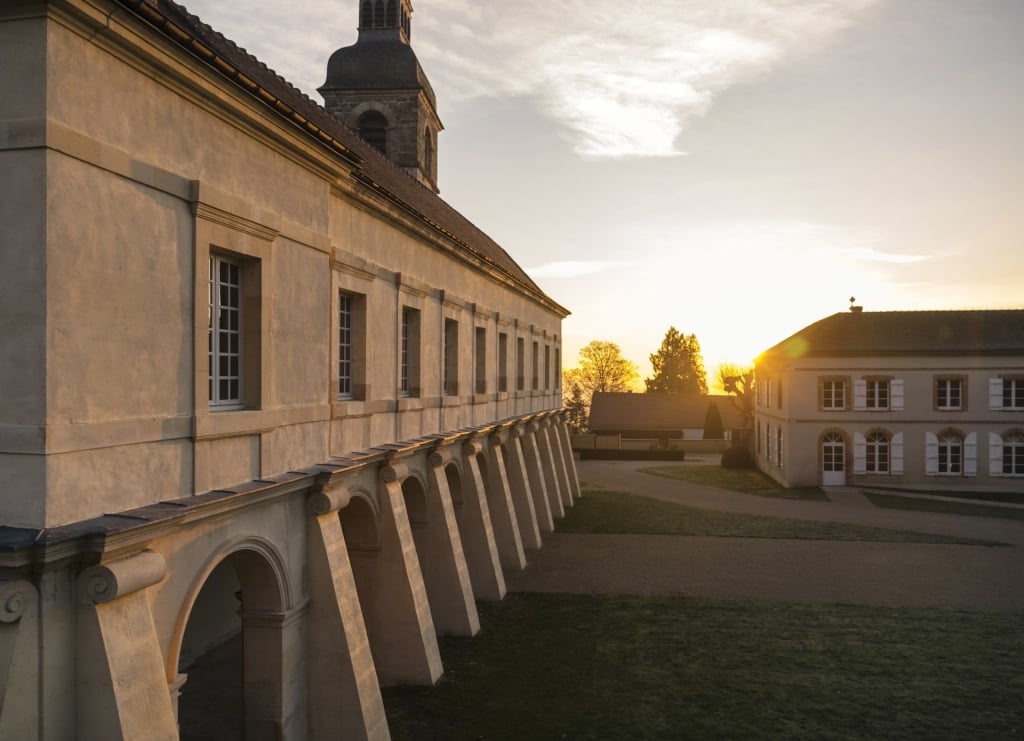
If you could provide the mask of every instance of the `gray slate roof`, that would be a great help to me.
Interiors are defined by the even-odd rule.
[[[1024,355],[1024,310],[952,310],[938,311],[843,312],[835,314],[810,325],[762,353],[757,362],[782,360],[803,357],[825,357],[937,355],[961,356],[970,355]]]

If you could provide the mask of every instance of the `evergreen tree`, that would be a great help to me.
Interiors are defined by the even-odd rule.
[[[704,423],[703,439],[708,440],[719,440],[724,439],[724,427],[720,413],[716,404],[713,401],[709,403]]]
[[[654,376],[645,380],[647,393],[692,393],[707,394],[706,374],[698,340],[694,334],[684,335],[673,326],[669,328],[658,351],[649,357],[654,371]]]
[[[583,393],[582,389],[578,383],[573,383],[569,397],[565,400],[564,405],[566,412],[566,421],[569,431],[574,434],[582,433],[586,431],[588,424],[588,417],[589,411]]]

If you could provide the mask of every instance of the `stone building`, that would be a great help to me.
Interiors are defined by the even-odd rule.
[[[1008,310],[863,312],[854,306],[851,312],[832,315],[805,328],[763,353],[756,361],[755,449],[758,467],[786,486],[868,485],[910,487],[952,491],[983,488],[1024,491],[1024,310]]]
[[[560,410],[561,322],[568,312],[536,285],[503,249],[436,196],[436,136],[441,127],[429,85],[409,46],[412,8],[406,0],[363,1],[358,44],[331,60],[324,92],[336,113],[363,130],[365,140],[247,53],[169,0],[3,0],[0,4],[0,577],[0,739],[175,739],[204,718],[198,685],[212,651],[235,652],[226,687],[239,687],[234,733],[249,739],[388,738],[379,685],[435,682],[442,672],[437,634],[473,635],[479,626],[474,600],[503,598],[505,569],[519,569],[580,491]],[[358,88],[358,60],[375,60],[388,49],[395,53],[393,72]]]

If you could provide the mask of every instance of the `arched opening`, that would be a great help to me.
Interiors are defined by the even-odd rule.
[[[190,607],[178,654],[178,674],[183,683],[178,701],[179,734],[182,741],[271,737],[274,725],[280,723],[279,712],[285,679],[282,657],[274,641],[268,639],[266,626],[255,626],[251,616],[266,614],[280,614],[284,608],[282,587],[276,570],[262,553],[248,548],[230,553],[209,572]]]
[[[431,180],[434,176],[434,147],[432,134],[429,128],[426,128],[424,132],[424,171],[427,178]]]
[[[445,474],[452,501],[453,507],[457,509],[461,509],[464,503],[464,497],[462,489],[462,476],[457,466],[453,463],[449,463],[445,468]]]
[[[958,475],[963,473],[963,451],[964,445],[963,436],[955,430],[947,430],[938,435],[938,473]]]
[[[428,524],[428,515],[426,493],[422,484],[417,478],[410,476],[402,483],[402,491],[410,524],[415,527]]]
[[[347,547],[351,549],[370,549],[379,547],[379,537],[376,514],[371,505],[367,500],[359,496],[352,496],[349,504],[339,512],[343,532]]]
[[[370,0],[365,0],[361,3],[360,10],[360,15],[359,24],[360,28],[370,28],[373,24],[373,6]]]
[[[1024,476],[1024,431],[1018,430],[1011,430],[1002,436],[1001,459],[1001,471],[1004,476]]]
[[[865,443],[865,469],[867,473],[888,474],[890,470],[890,438],[884,431],[876,431],[868,434]]]
[[[362,138],[382,154],[387,155],[387,136],[388,122],[385,116],[377,111],[368,111],[358,118],[357,127]]]
[[[398,28],[398,9],[397,0],[387,0],[387,9],[386,28]]]

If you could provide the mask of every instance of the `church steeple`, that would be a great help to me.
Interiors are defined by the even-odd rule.
[[[341,121],[360,133],[364,139],[430,189],[437,192],[437,135],[444,128],[437,114],[434,93],[410,45],[412,6],[410,0],[358,0],[360,11],[357,43],[334,52],[328,62],[327,79],[319,89],[328,111]]]

